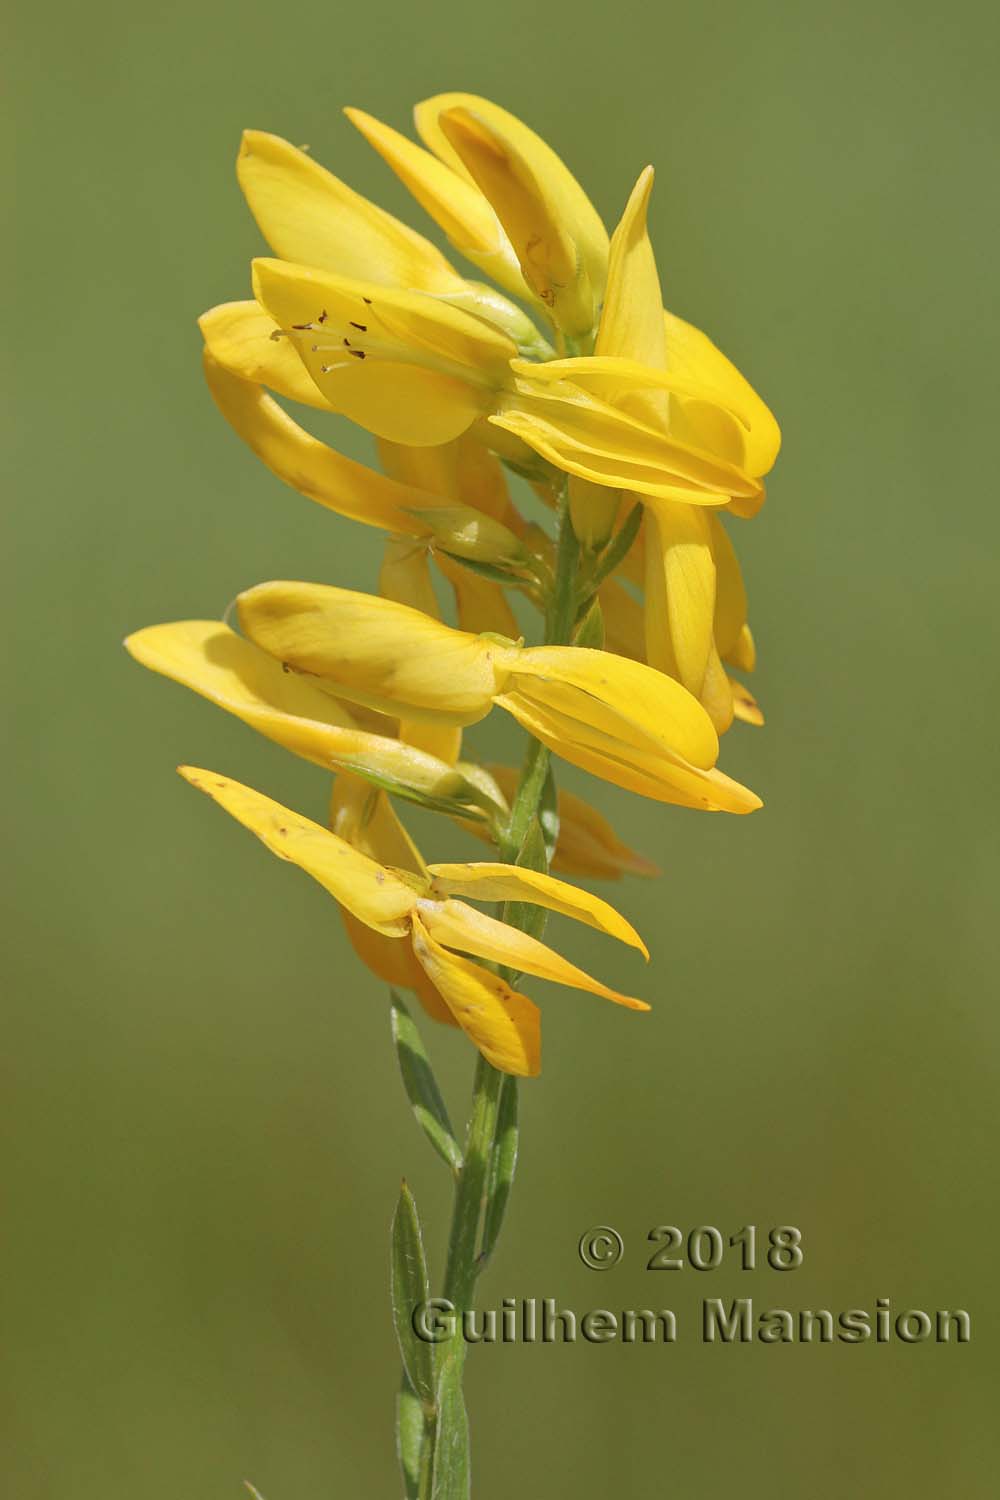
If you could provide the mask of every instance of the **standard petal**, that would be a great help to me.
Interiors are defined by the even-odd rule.
[[[444,945],[534,976],[593,993],[634,1010],[650,1010],[648,1003],[609,988],[570,963],[543,943],[513,927],[454,899],[439,901],[422,898],[418,902],[419,918],[434,938]]]
[[[278,257],[368,281],[436,293],[451,291],[462,280],[431,242],[365,199],[303,152],[276,135],[250,130],[244,132],[237,164],[238,179],[263,236]]]
[[[516,252],[525,281],[550,310],[553,321],[569,335],[586,335],[593,327],[607,274],[608,238],[599,216],[582,188],[553,150],[537,135],[507,111],[476,95],[456,93],[439,95],[416,106],[417,128],[433,152],[452,162],[458,162],[492,204]]]
[[[400,483],[340,454],[300,427],[261,387],[233,375],[206,352],[204,366],[208,386],[221,413],[262,462],[281,480],[310,499],[347,518],[388,531],[416,535],[427,535],[427,524],[411,512],[430,509],[445,503],[437,497]]]
[[[532,1002],[515,991],[499,977],[448,951],[436,941],[416,916],[413,921],[412,946],[417,960],[459,1024],[487,1060],[500,1071],[520,1076],[537,1076],[540,1070],[540,1012]]]
[[[666,342],[662,314],[662,294],[655,260],[647,229],[647,211],[654,175],[652,167],[647,167],[640,176],[612,238],[607,284],[595,346],[595,356],[619,356],[659,370],[666,367]],[[618,392],[612,385],[605,391],[605,400],[619,398],[645,420],[667,420],[669,401],[666,391]]]
[[[349,107],[343,112],[393,170],[417,201],[444,232],[453,246],[481,270],[516,297],[528,293],[515,252],[495,212],[484,196],[467,178],[406,137],[363,111]]]
[[[516,655],[515,649],[459,631],[395,601],[322,585],[293,582],[269,582],[240,594],[237,601],[240,623],[247,636],[275,658],[298,671],[322,677],[339,696],[400,718],[427,718],[455,724],[472,724],[487,714],[494,693]]]
[[[577,888],[542,872],[496,862],[451,863],[427,866],[432,882],[432,894],[448,897],[453,896],[484,901],[529,903],[577,920],[640,950],[648,960],[648,950],[637,932],[612,906],[589,892]]]
[[[409,920],[417,898],[415,890],[326,829],[247,787],[210,770],[184,766],[177,768],[186,781],[203,791],[258,837],[273,854],[300,867],[368,927],[389,937],[403,936],[409,929]]]

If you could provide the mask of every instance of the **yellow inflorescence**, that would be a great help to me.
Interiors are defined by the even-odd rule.
[[[515,922],[479,912],[469,900],[552,909],[642,949],[637,933],[609,905],[540,869],[608,878],[658,872],[581,799],[561,790],[534,821],[533,848],[507,849],[517,773],[462,760],[461,731],[501,707],[553,754],[639,795],[685,807],[747,813],[761,801],[716,767],[720,737],[735,720],[763,723],[754,695],[732,673],[755,667],[745,588],[725,519],[755,514],[781,440],[773,415],[708,336],[665,309],[647,223],[653,168],[642,171],[612,236],[567,166],[531,129],[489,100],[453,92],[420,103],[414,117],[423,146],[356,109],[346,113],[478,275],[467,279],[431,241],[360,196],[302,151],[273,135],[247,131],[238,157],[239,184],[274,255],[253,262],[252,299],[216,306],[201,318],[208,386],[226,420],[278,478],[334,512],[383,530],[387,539],[377,596],[305,582],[265,582],[238,597],[238,632],[217,621],[185,621],[139,630],[126,644],[140,663],[191,688],[298,755],[336,774],[328,828],[212,771],[181,770],[282,858],[297,864],[335,896],[355,950],[378,976],[418,994],[429,1014],[462,1027],[487,1059],[505,1072],[533,1076],[540,1067],[538,1008],[501,975],[529,974],[588,990],[637,1010],[647,1008],[578,970]],[[520,474],[575,534],[569,629],[538,646],[523,640],[511,602],[519,596],[553,620],[553,598],[568,582],[554,542],[513,503],[504,469]],[[504,851],[504,862],[426,865],[396,814],[391,796],[440,811]],[[382,472],[343,457],[302,427],[281,402],[344,414],[376,437]],[[442,620],[431,564],[453,590],[458,628]],[[545,823],[548,858],[537,853]]]

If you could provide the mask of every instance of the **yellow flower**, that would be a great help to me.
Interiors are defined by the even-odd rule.
[[[255,302],[224,304],[201,320],[221,407],[247,441],[291,483],[307,448],[307,493],[316,493],[314,468],[332,469],[309,438],[263,400],[218,391],[218,371],[313,406],[333,408],[390,442],[411,446],[440,445],[470,431],[527,470],[540,462],[599,486],[635,491],[651,501],[730,506],[749,515],[764,498],[760,478],[774,460],[777,429],[760,399],[704,335],[661,309],[656,271],[643,247],[646,186],[640,186],[611,244],[590,201],[552,149],[512,115],[478,96],[446,93],[418,105],[416,119],[429,151],[355,110],[350,116],[444,228],[456,245],[518,295],[528,290],[561,332],[584,352],[558,361],[532,322],[500,293],[461,277],[427,240],[361,197],[303,153],[277,137],[248,131],[241,150],[238,176],[259,224],[279,258],[255,262]],[[586,354],[603,300],[595,355]],[[656,323],[656,336],[637,338],[635,329]]]
[[[594,993],[636,1011],[650,1007],[595,980],[536,939],[468,905],[465,900],[528,902],[570,916],[647,953],[635,930],[604,901],[540,873],[493,863],[428,865],[423,874],[401,872],[375,861],[343,838],[249,788],[211,771],[181,766],[181,774],[256,835],[277,857],[295,864],[323,886],[357,922],[385,939],[407,939],[417,962],[462,1029],[495,1067],[512,1074],[534,1076],[541,1070],[538,1008],[499,977],[462,954]]]
[[[125,647],[138,663],[189,688],[289,750],[323,769],[352,771],[409,798],[452,811],[464,806],[467,813],[488,805],[488,799],[448,760],[392,736],[393,726],[383,720],[387,733],[376,733],[359,726],[358,715],[308,679],[282,670],[281,663],[219,621],[191,621],[147,627],[126,638]]]
[[[645,665],[607,652],[570,647],[531,647],[457,630],[395,601],[316,584],[271,581],[242,593],[236,602],[241,626],[248,638],[281,663],[310,678],[335,696],[397,718],[465,726],[479,721],[496,702],[560,756],[612,782],[655,799],[693,807],[748,813],[760,805],[758,797],[714,768],[719,742],[707,713],[679,683]]]

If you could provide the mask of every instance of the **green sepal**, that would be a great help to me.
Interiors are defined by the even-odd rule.
[[[417,1337],[413,1327],[413,1310],[429,1301],[429,1284],[420,1223],[414,1198],[404,1179],[392,1222],[391,1243],[391,1296],[394,1324],[404,1370],[425,1411],[433,1412],[435,1390],[433,1345]]]
[[[391,991],[390,1017],[393,1040],[405,1090],[416,1119],[433,1148],[456,1174],[462,1169],[462,1153],[454,1135],[445,1104],[434,1075],[432,1067],[417,1026],[405,1005],[395,991]]]
[[[533,579],[529,562],[520,563],[506,568],[497,563],[475,560],[450,551],[447,547],[439,546],[439,550],[444,551],[457,564],[489,580],[505,586],[523,585]]]
[[[437,1389],[437,1424],[431,1487],[431,1500],[470,1500],[470,1468],[468,1424],[462,1386],[462,1358],[453,1353],[444,1360]]]
[[[375,771],[367,765],[345,759],[337,762],[337,769],[350,772],[392,795],[413,803],[427,810],[476,821],[489,822],[495,817],[497,809],[478,787],[463,779],[457,786],[454,797],[435,796],[387,774]]]
[[[620,565],[630,550],[637,536],[643,517],[643,505],[636,502],[622,526],[612,538],[604,552],[600,556],[589,584],[589,589],[593,590]]]
[[[513,1182],[518,1154],[518,1080],[511,1075],[505,1075],[501,1087],[494,1138],[488,1168],[486,1190],[486,1204],[480,1262],[488,1260],[498,1240]]]
[[[397,1398],[396,1413],[396,1442],[397,1454],[404,1485],[404,1500],[419,1500],[419,1486],[422,1455],[425,1438],[425,1420],[421,1403],[404,1370]]]
[[[573,645],[577,647],[603,650],[605,645],[605,633],[602,609],[598,597],[594,595],[585,609],[573,637]]]

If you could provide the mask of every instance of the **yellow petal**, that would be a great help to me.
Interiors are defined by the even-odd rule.
[[[418,902],[419,919],[431,935],[441,944],[531,975],[599,995],[634,1010],[649,1010],[649,1004],[611,989],[570,963],[540,941],[457,900],[434,901],[422,898]]]
[[[646,661],[644,616],[643,605],[613,577],[606,580],[600,587],[598,591],[605,627],[606,648],[618,654],[640,661]]]
[[[413,535],[427,535],[427,525],[411,511],[426,510],[443,503],[437,497],[399,483],[341,455],[299,426],[261,387],[234,376],[206,352],[204,366],[209,388],[220,411],[237,433],[274,474],[300,493],[342,516],[385,530]]]
[[[502,586],[471,571],[442,552],[435,552],[435,562],[454,590],[458,623],[462,630],[474,634],[489,633],[517,639],[519,626],[505,595]]]
[[[409,139],[361,110],[346,107],[345,114],[393,170],[417,201],[442,229],[454,247],[481,270],[515,296],[524,296],[527,290],[515,252],[495,212],[481,193],[467,178]]]
[[[639,934],[613,907],[591,893],[572,886],[547,874],[518,866],[489,862],[434,864],[427,867],[432,880],[432,894],[498,902],[514,901],[537,905],[586,924],[640,950],[648,960],[648,951]]]
[[[433,938],[419,919],[414,918],[412,939],[413,951],[419,963],[450,1009],[455,1019],[487,1060],[501,1071],[519,1076],[537,1076],[540,1070],[540,1013],[532,1002],[512,989],[499,977],[448,951]]]
[[[664,752],[655,753],[637,743],[628,743],[596,731],[547,704],[512,690],[499,696],[495,702],[513,715],[526,729],[564,759],[613,784],[658,801],[703,810],[749,813],[762,805],[759,797],[715,768],[704,769]]]
[[[739,417],[745,429],[746,464],[749,473],[758,477],[766,474],[774,464],[780,447],[780,430],[771,412],[738,370],[702,331],[671,313],[664,312],[668,369],[702,391],[706,398],[734,411]]]
[[[248,787],[208,770],[183,765],[178,771],[191,784],[207,794],[259,838],[272,853],[304,870],[360,921],[386,936],[403,936],[407,931],[417,897],[413,889],[325,828],[297,814]]]
[[[657,428],[634,417],[621,406],[611,406],[571,382],[551,383],[533,372],[527,375],[522,361],[514,362],[517,392],[501,396],[501,408],[489,418],[491,424],[513,433],[558,467],[598,484],[637,491],[641,494],[708,505],[727,504],[733,495],[757,494],[760,484],[723,458],[679,440],[663,427]]]
[[[448,292],[462,279],[429,241],[358,194],[307,155],[276,135],[257,131],[244,131],[237,167],[238,179],[262,234],[278,257],[371,282],[410,287],[427,292]]]
[[[185,686],[226,710],[271,740],[325,769],[350,768],[383,776],[429,796],[446,799],[459,795],[463,785],[462,776],[441,760],[385,736],[362,731],[340,704],[305,678],[283,671],[280,663],[218,621],[183,621],[141,629],[126,640],[125,647],[140,664]]]
[[[337,836],[380,864],[408,871],[422,878],[426,877],[426,867],[419,851],[395,812],[391,801],[385,792],[352,775],[343,774],[335,776],[330,805],[330,828]]]
[[[272,656],[298,671],[321,676],[341,697],[398,717],[435,719],[454,724],[472,724],[487,714],[499,681],[516,653],[495,643],[457,630],[394,601],[323,585],[291,582],[268,582],[238,596],[239,619],[245,634]]]
[[[379,593],[384,597],[408,606],[436,619],[440,614],[431,576],[427,543],[407,537],[394,537],[388,539],[385,545],[379,572]]]
[[[521,651],[514,664],[511,688],[522,696],[541,702],[599,733],[657,752],[665,752],[706,768],[715,763],[719,744],[710,722],[695,698],[673,679],[644,664],[606,652],[579,647],[531,647]]]
[[[744,684],[730,677],[729,682],[733,698],[733,707],[734,717],[742,722],[756,726],[763,726],[765,720],[764,715],[755,697]]]
[[[645,595],[646,659],[650,666],[676,677],[695,697],[700,697],[713,641],[716,579],[709,514],[701,507],[662,501],[646,516],[646,586]]]
[[[608,239],[602,222],[583,190],[554,151],[532,131],[505,110],[475,95],[453,93],[436,96],[416,107],[417,128],[433,152],[461,165],[493,206],[515,250],[526,282],[547,306],[556,325],[570,335],[588,335],[594,324],[607,273]]]
[[[498,389],[507,381],[509,360],[516,354],[516,344],[478,318],[417,292],[400,291],[280,261],[254,261],[254,292],[262,307],[288,335],[328,404],[380,437],[417,446],[449,442],[494,406]]]
[[[399,721],[399,739],[448,765],[455,765],[461,752],[463,728],[452,724],[406,719]]]
[[[254,300],[217,305],[201,316],[199,324],[213,366],[254,385],[264,385],[281,396],[306,405],[325,410],[328,406],[289,340],[273,338],[278,325]],[[212,384],[211,368],[206,361],[210,385],[217,400],[223,405]]]
[[[754,641],[749,625],[744,623],[734,646],[725,655],[726,661],[741,670],[754,672],[756,664],[756,649]]]
[[[656,369],[666,368],[666,343],[662,312],[662,294],[655,260],[647,229],[648,204],[654,176],[652,167],[647,167],[639,178],[612,238],[607,285],[595,347],[595,356],[619,356]],[[604,397],[613,400],[619,394],[637,415],[648,420],[666,420],[669,401],[665,391],[648,391],[631,394],[612,389]]]
[[[341,907],[340,914],[351,946],[358,957],[377,977],[394,988],[416,993],[424,1009],[434,1020],[454,1026],[458,1024],[449,1008],[415,957],[410,937],[390,938],[369,929]]]
[[[747,597],[739,563],[729,534],[720,518],[713,513],[709,518],[712,546],[716,569],[716,593],[714,627],[716,643],[720,656],[724,658],[736,648],[747,618]]]
[[[718,735],[722,735],[731,727],[734,716],[734,706],[732,689],[714,642],[712,640],[704,679],[700,695],[700,701],[711,719]]]
[[[376,446],[384,472],[401,483],[441,497],[443,503],[450,500],[473,508],[502,523],[519,536],[524,532],[525,522],[511,502],[502,465],[479,438],[470,430],[451,442],[436,446],[413,447],[379,440]]]

